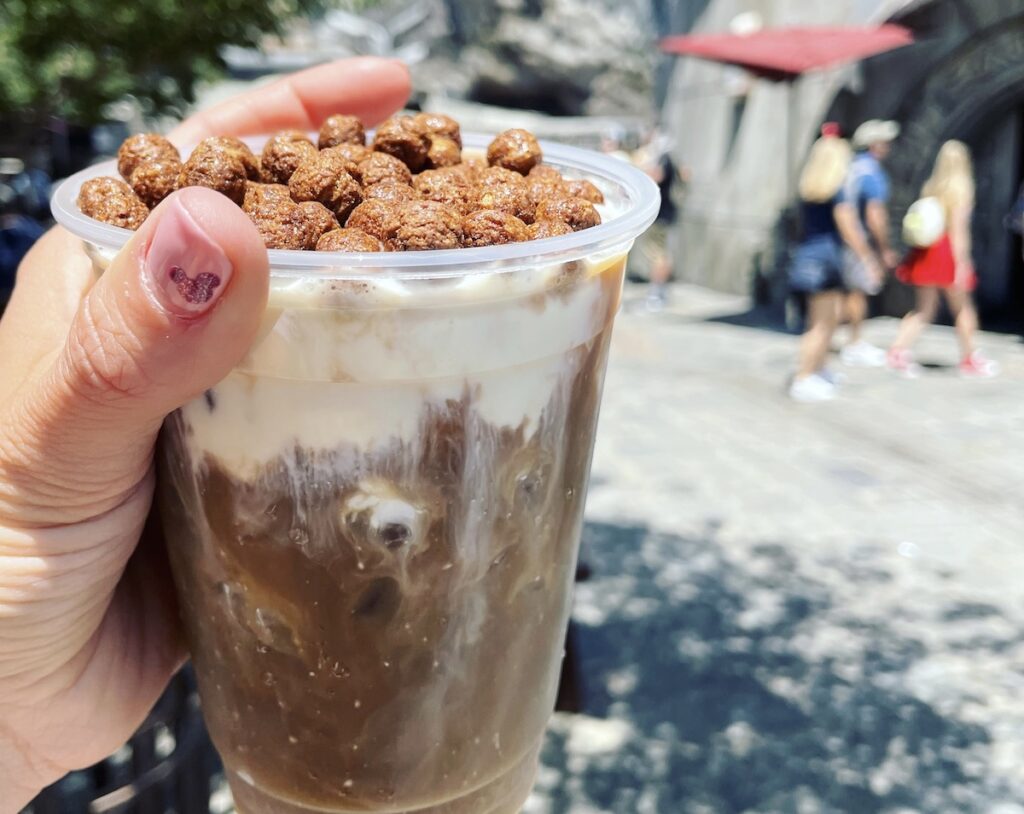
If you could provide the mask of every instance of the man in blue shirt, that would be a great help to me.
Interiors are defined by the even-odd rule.
[[[882,288],[884,277],[878,269],[893,270],[900,260],[891,243],[888,208],[890,182],[882,165],[900,131],[899,123],[891,121],[870,120],[862,124],[853,135],[853,146],[857,153],[851,167],[845,187],[845,198],[856,208],[860,228],[865,238],[866,254],[862,256],[848,250],[844,272],[844,279],[848,292],[845,301],[845,312],[851,328],[850,340],[841,353],[842,362],[852,366],[877,367],[885,365],[885,352],[862,338],[862,325],[868,313],[868,297],[877,294]]]

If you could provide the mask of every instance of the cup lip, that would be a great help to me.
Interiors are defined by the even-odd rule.
[[[627,210],[597,226],[567,235],[497,246],[421,251],[354,253],[269,249],[268,254],[272,279],[280,282],[307,277],[346,280],[385,276],[395,279],[464,276],[533,267],[588,257],[617,247],[627,247],[652,224],[660,207],[660,189],[645,173],[623,160],[591,150],[541,140],[545,163],[602,185],[616,185],[628,198]],[[60,182],[51,199],[51,212],[58,223],[101,251],[112,253],[122,249],[134,232],[101,222],[82,213],[77,206],[78,191],[85,180],[104,175],[119,177],[114,159],[85,168]],[[462,137],[465,148],[483,150],[494,137],[469,132]],[[252,147],[260,147],[266,137],[243,139]]]

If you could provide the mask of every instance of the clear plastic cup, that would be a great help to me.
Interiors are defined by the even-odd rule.
[[[602,225],[574,234],[526,243],[450,251],[366,254],[271,251],[271,294],[263,330],[246,358],[224,381],[167,419],[160,444],[158,496],[185,626],[211,735],[224,761],[238,808],[245,814],[379,812],[430,814],[515,814],[528,796],[557,686],[608,346],[628,250],[658,212],[658,189],[647,177],[620,159],[544,143],[545,162],[596,184],[606,196]],[[81,215],[74,203],[84,179],[115,172],[112,162],[75,175],[57,190],[52,206],[58,220],[85,240],[99,271],[130,234]],[[483,148],[488,138],[466,136],[467,148]]]

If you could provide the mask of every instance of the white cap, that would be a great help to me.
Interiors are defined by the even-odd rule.
[[[874,144],[894,142],[899,136],[901,129],[899,123],[889,120],[868,120],[859,126],[855,132],[852,141],[854,149],[861,150],[869,148]]]

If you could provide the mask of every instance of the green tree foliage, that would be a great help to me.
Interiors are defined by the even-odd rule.
[[[321,0],[0,0],[0,114],[57,115],[85,125],[101,119],[104,106],[132,94],[147,113],[178,113],[193,98],[196,80],[213,76],[223,67],[218,52],[223,45],[256,46],[267,33],[278,33],[289,17],[321,7]]]

